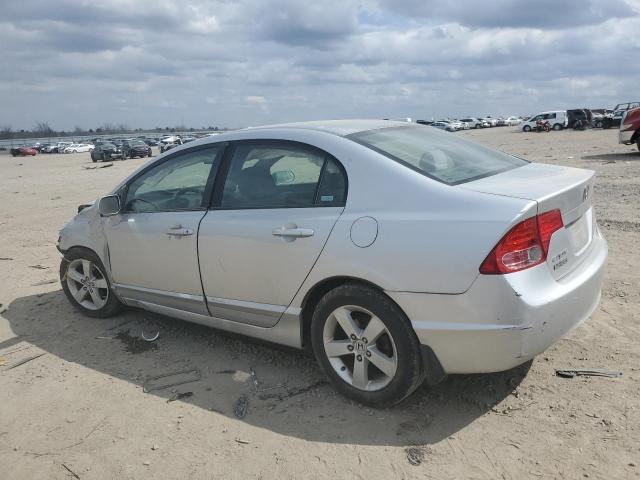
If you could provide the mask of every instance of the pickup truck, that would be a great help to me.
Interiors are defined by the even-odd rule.
[[[620,144],[627,144],[625,145],[637,144],[639,151],[640,149],[640,106],[626,111],[622,118],[618,135]]]

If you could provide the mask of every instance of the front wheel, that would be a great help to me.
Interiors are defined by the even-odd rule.
[[[526,132],[530,132],[531,130],[531,126],[527,125],[526,125],[523,127],[523,131]]]
[[[322,298],[314,311],[311,327],[311,340],[316,359],[337,390],[346,396],[362,403],[376,407],[391,406],[401,401],[413,392],[423,381],[424,373],[419,342],[410,322],[398,306],[382,293],[372,288],[357,284],[346,284],[331,291]]]
[[[553,125],[553,129],[554,131],[558,131],[562,129],[562,125],[557,123]]]
[[[68,251],[61,262],[59,275],[63,290],[71,304],[87,316],[102,318],[113,316],[121,310],[123,306],[111,290],[111,285],[101,261],[95,253],[87,249],[75,248]]]

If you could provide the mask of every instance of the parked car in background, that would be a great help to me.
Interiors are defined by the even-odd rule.
[[[485,121],[489,124],[490,127],[494,127],[498,126],[498,119],[490,117],[485,117],[484,120]]]
[[[613,110],[616,111],[623,111],[623,112],[628,110],[633,109],[640,107],[640,102],[636,101],[634,102],[629,102],[625,103],[617,104]]]
[[[567,111],[567,126],[570,128],[574,128],[577,122],[580,122],[583,127],[590,126],[593,118],[593,115],[589,109],[572,109]]]
[[[510,116],[505,119],[505,125],[508,126],[516,126],[520,124],[521,120],[519,117]]]
[[[152,151],[150,146],[143,141],[139,139],[128,139],[123,141],[121,149],[123,158],[148,157],[152,157]]]
[[[40,151],[42,153],[56,153],[57,151],[58,145],[55,143],[49,143],[42,147]]]
[[[68,146],[64,149],[63,153],[72,153],[89,152],[91,151],[96,147],[92,144],[86,144],[78,143],[76,144],[72,144]]]
[[[451,132],[455,132],[456,130],[457,129],[448,122],[444,121],[437,121],[430,125],[433,127]]]
[[[19,146],[21,147],[12,148],[10,149],[10,153],[13,157],[20,156],[34,156],[38,153],[37,150],[31,147],[25,146]]]
[[[147,145],[152,146],[158,146],[158,140],[151,138],[145,138],[144,141]]]
[[[35,145],[32,148],[36,149],[39,153],[45,153],[47,148],[52,145],[50,144],[52,143],[39,143]]]
[[[96,162],[99,160],[104,162],[105,161],[111,160],[114,158],[119,158],[123,159],[122,149],[114,144],[109,142],[101,142],[100,144],[95,146],[95,147],[91,152],[91,161]]]
[[[433,124],[435,122],[432,120],[426,120],[418,119],[420,120],[416,120],[416,122],[417,124],[426,125],[428,126]],[[210,133],[209,135],[211,135]]]
[[[81,210],[61,231],[57,246],[63,257],[58,274],[69,303],[86,316],[109,317],[130,306],[298,348],[309,347],[337,390],[360,403],[382,407],[398,403],[426,381],[433,385],[449,374],[485,373],[510,369],[535,357],[588,318],[598,306],[608,247],[597,226],[592,201],[595,180],[593,171],[530,162],[430,128],[399,122],[344,120],[247,129],[208,139],[146,163],[93,205]]]
[[[183,144],[182,140],[180,136],[172,135],[170,136],[166,136],[161,138],[160,145],[160,152],[162,153],[171,149],[175,147]]]
[[[618,128],[621,124],[622,119],[626,111],[627,110],[616,110],[609,114],[606,114],[600,118],[595,121],[596,128],[601,128],[605,129],[612,128]]]
[[[72,145],[72,142],[64,141],[60,141],[62,142],[58,142],[54,148],[52,153],[64,153],[65,148],[66,148],[70,145]]]
[[[536,122],[541,121],[547,121],[552,129],[557,131],[567,127],[568,126],[567,115],[567,111],[549,111],[547,112],[542,112],[533,116],[519,125],[522,130],[526,132],[529,132],[536,127]]]
[[[469,127],[475,129],[479,128],[483,128],[483,121],[477,118],[473,117],[467,117],[469,118],[465,118],[461,119],[461,121],[467,123]]]
[[[463,123],[457,120],[447,120],[448,123],[457,131],[463,129]]]
[[[619,137],[619,143],[629,145],[636,143],[639,151],[640,149],[640,107],[636,107],[636,108],[625,111],[624,115],[622,119],[618,135]]]

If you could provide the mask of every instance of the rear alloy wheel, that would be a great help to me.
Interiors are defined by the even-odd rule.
[[[529,125],[525,125],[523,128],[524,133],[525,132],[529,132],[531,131],[531,127]]]
[[[111,286],[101,261],[93,252],[83,249],[72,249],[66,254],[61,263],[60,270],[60,277],[62,286],[65,293],[72,305],[85,314],[94,317],[106,317],[111,316],[118,312],[123,306],[111,291]]]
[[[553,125],[553,130],[558,131],[562,129],[562,125],[561,125],[557,123]]]
[[[419,342],[409,321],[401,310],[382,293],[372,288],[356,284],[347,284],[332,290],[323,297],[316,307],[311,324],[311,337],[314,353],[319,363],[336,388],[346,396],[365,404],[377,407],[391,406],[401,401],[418,387],[424,378],[424,373]]]

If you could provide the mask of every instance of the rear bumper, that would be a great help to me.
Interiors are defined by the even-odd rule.
[[[554,280],[546,263],[524,271],[501,276],[480,275],[468,291],[459,295],[447,295],[401,292],[387,292],[403,309],[410,319],[421,343],[430,346],[446,373],[483,373],[507,370],[525,362],[542,352],[589,317],[598,306],[607,253],[607,242],[598,232],[594,237],[588,254],[576,269],[560,280]]]

